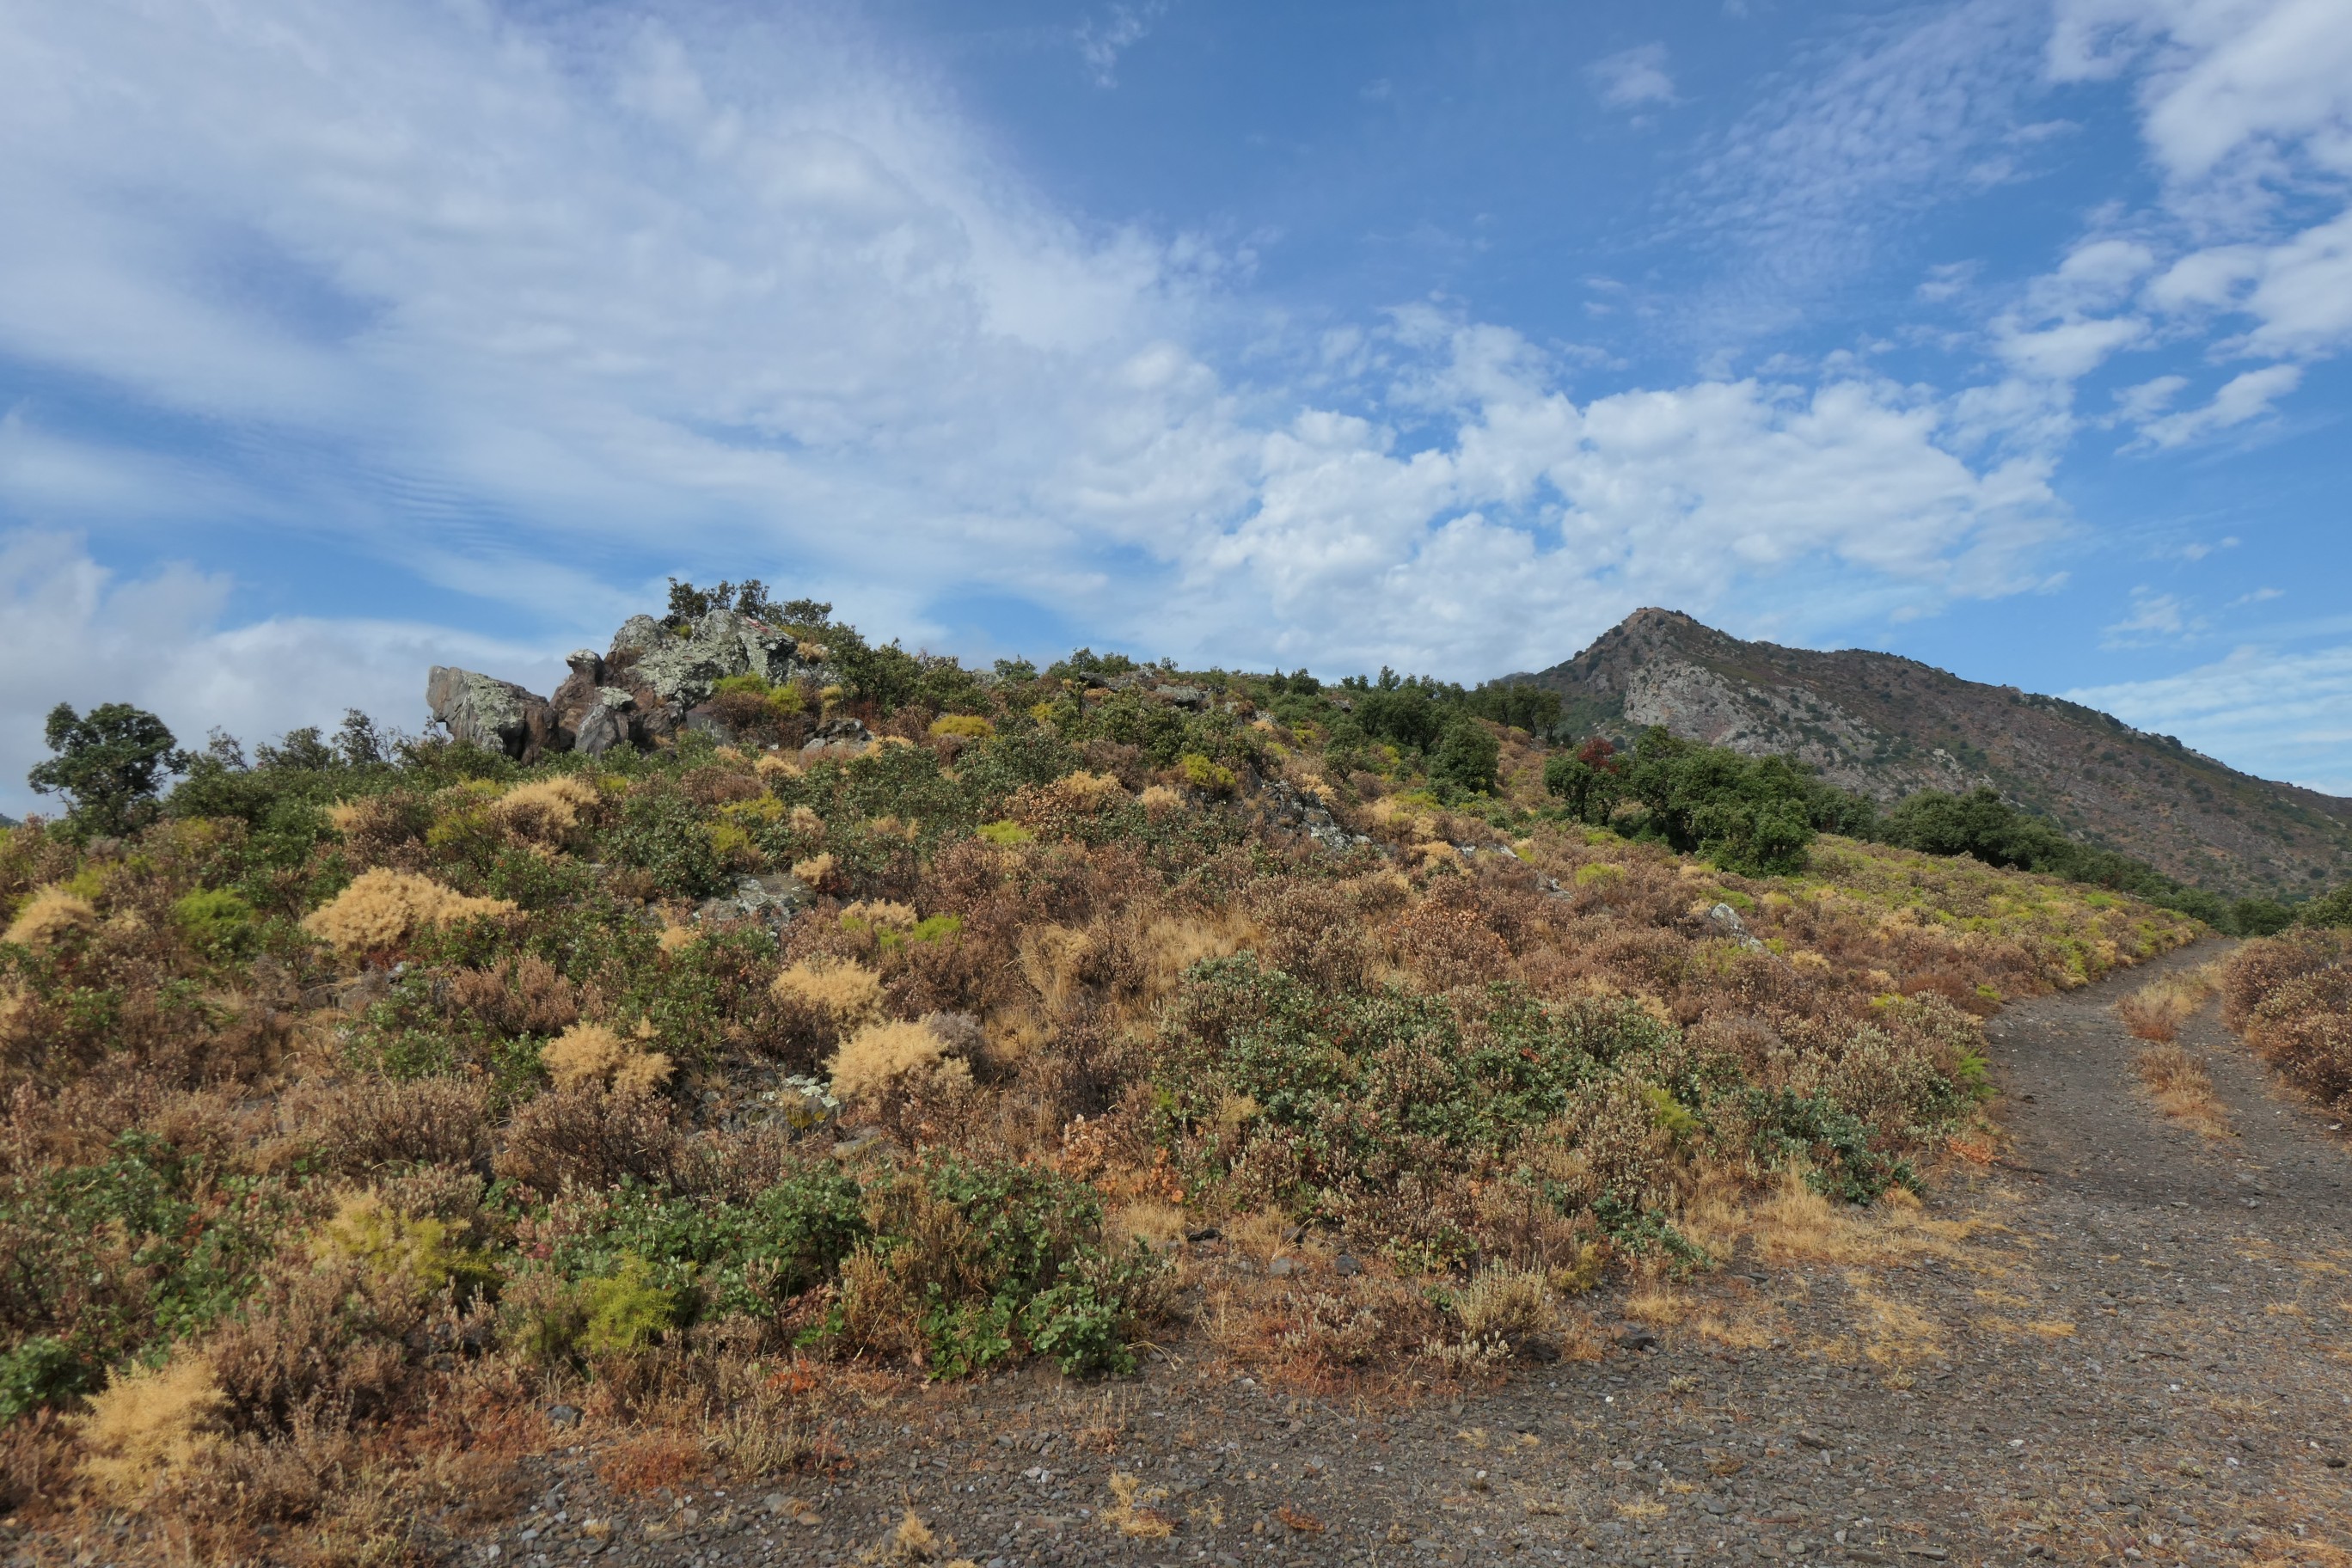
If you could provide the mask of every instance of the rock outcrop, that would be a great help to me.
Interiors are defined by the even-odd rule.
[[[632,616],[617,630],[605,654],[582,648],[568,656],[569,675],[550,698],[541,698],[516,684],[472,671],[436,666],[428,681],[427,701],[431,715],[454,739],[530,762],[546,752],[575,749],[597,756],[619,745],[655,746],[689,728],[732,739],[724,722],[704,710],[720,680],[749,674],[774,686],[803,679],[823,688],[840,684],[842,676],[824,647],[801,641],[793,632],[726,609],[714,609],[680,635],[648,616]]]
[[[536,762],[546,750],[564,749],[568,742],[560,740],[554,710],[550,702],[519,685],[479,673],[449,667],[435,667],[429,671],[426,699],[431,716],[456,740],[526,763]]]

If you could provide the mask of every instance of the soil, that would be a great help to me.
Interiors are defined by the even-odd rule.
[[[580,1450],[543,1459],[539,1506],[495,1541],[462,1549],[470,1562],[709,1565],[971,1559],[987,1568],[1065,1564],[2219,1562],[2352,1564],[2352,1159],[2343,1132],[2275,1087],[2208,1009],[2181,1036],[2209,1069],[2240,1135],[2207,1140],[2163,1118],[2139,1083],[2112,1001],[2163,970],[2221,958],[2227,944],[2210,941],[2097,986],[2012,1007],[1989,1026],[2008,1146],[1937,1172],[1926,1206],[1875,1260],[1767,1263],[1746,1251],[1683,1286],[1641,1297],[1605,1289],[1583,1300],[1613,1346],[1601,1360],[1521,1367],[1476,1385],[1402,1379],[1374,1393],[1290,1391],[1237,1373],[1202,1342],[1173,1343],[1140,1379],[1089,1386],[1035,1371],[979,1384],[881,1393],[837,1434],[847,1457],[828,1473],[613,1498]],[[932,1535],[893,1536],[910,1509]]]

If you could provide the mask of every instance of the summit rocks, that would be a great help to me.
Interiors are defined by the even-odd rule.
[[[606,653],[583,648],[567,657],[570,673],[551,698],[541,698],[511,682],[465,669],[436,666],[429,676],[426,697],[431,717],[456,739],[529,763],[548,751],[573,750],[597,756],[623,743],[643,747],[657,744],[687,727],[725,731],[721,722],[703,710],[720,680],[752,674],[773,686],[807,677],[821,686],[838,684],[839,675],[822,647],[803,643],[790,631],[726,609],[713,609],[681,631],[666,627],[649,616],[632,616],[616,631]]]

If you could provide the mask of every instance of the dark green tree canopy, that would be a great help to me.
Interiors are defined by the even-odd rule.
[[[60,703],[48,714],[44,736],[55,755],[29,770],[28,782],[36,792],[66,795],[74,822],[90,832],[115,834],[136,826],[154,815],[156,798],[165,777],[184,770],[187,763],[170,731],[157,716],[126,703],[103,703],[82,716],[69,704]]]

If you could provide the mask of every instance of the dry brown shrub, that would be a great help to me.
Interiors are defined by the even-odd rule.
[[[450,977],[444,1007],[451,1016],[475,1018],[505,1035],[554,1035],[579,1020],[581,1001],[575,986],[547,960],[532,952],[509,957],[493,969],[459,969]]]
[[[2207,964],[2165,975],[2116,1002],[2114,1008],[2133,1035],[2148,1042],[2169,1043],[2177,1037],[2179,1026],[2208,1001],[2221,986],[2221,965]]]
[[[1156,821],[1181,813],[1188,808],[1189,802],[1184,793],[1164,784],[1153,784],[1147,786],[1139,796],[1139,803],[1150,817]]]
[[[688,1152],[665,1100],[657,1096],[612,1093],[595,1086],[550,1091],[522,1106],[507,1128],[505,1146],[496,1160],[497,1173],[548,1195],[569,1184],[600,1189],[630,1175],[650,1182],[667,1181],[684,1169]]]
[[[2246,1026],[2246,1036],[2267,1062],[2304,1091],[2325,1104],[2339,1108],[2352,1106],[2352,970],[2340,965],[2299,975],[2280,985],[2256,1006]]]
[[[423,927],[474,918],[510,914],[517,907],[509,900],[466,896],[420,875],[378,868],[364,872],[329,902],[304,919],[302,928],[346,955],[393,950]]]
[[[1348,892],[1328,884],[1297,881],[1276,883],[1271,893],[1258,900],[1253,911],[1264,932],[1258,950],[1264,962],[1329,994],[1361,990],[1370,981],[1376,955]]]
[[[856,922],[873,929],[905,932],[919,922],[919,912],[910,905],[882,900],[861,900],[842,908],[840,918],[845,924]]]
[[[91,1410],[78,1426],[86,1452],[81,1477],[106,1500],[119,1504],[134,1503],[159,1484],[205,1465],[219,1444],[226,1396],[206,1358],[193,1352],[177,1355],[160,1369],[131,1367],[114,1372],[105,1388],[90,1399]]]
[[[2245,942],[2224,963],[2221,979],[2225,1022],[2233,1029],[2243,1029],[2259,1005],[2292,980],[2344,963],[2352,951],[2352,934],[2323,930],[2293,930],[2272,938]]]
[[[1443,990],[1464,984],[1481,984],[1508,976],[1512,967],[1508,947],[1482,919],[1477,910],[1465,903],[1433,897],[1407,910],[1390,926],[1390,936],[1399,955],[1430,990]]]
[[[5,942],[42,951],[55,945],[66,938],[89,931],[98,924],[98,910],[89,900],[65,888],[52,885],[37,889],[18,910],[7,928]]]
[[[331,1170],[356,1174],[383,1166],[411,1163],[465,1165],[480,1159],[489,1145],[486,1089],[451,1079],[430,1078],[404,1082],[377,1079],[334,1084],[305,1082],[280,1100],[278,1121],[299,1147],[315,1150]]]
[[[2168,1042],[2148,1045],[2135,1054],[2134,1067],[2164,1113],[2205,1137],[2218,1139],[2233,1135],[2226,1107],[2218,1100],[2210,1075],[2197,1059],[2179,1045]]]
[[[606,1486],[623,1496],[645,1494],[666,1487],[676,1488],[699,1475],[708,1466],[703,1444],[693,1436],[672,1431],[654,1430],[629,1436],[596,1457],[595,1474]]]
[[[261,1284],[239,1315],[216,1330],[203,1348],[239,1428],[284,1431],[299,1416],[336,1426],[385,1416],[403,1406],[415,1387],[407,1344],[422,1335],[433,1308],[409,1280],[373,1269],[358,1258],[311,1256],[307,1250],[283,1255],[264,1272]]]

